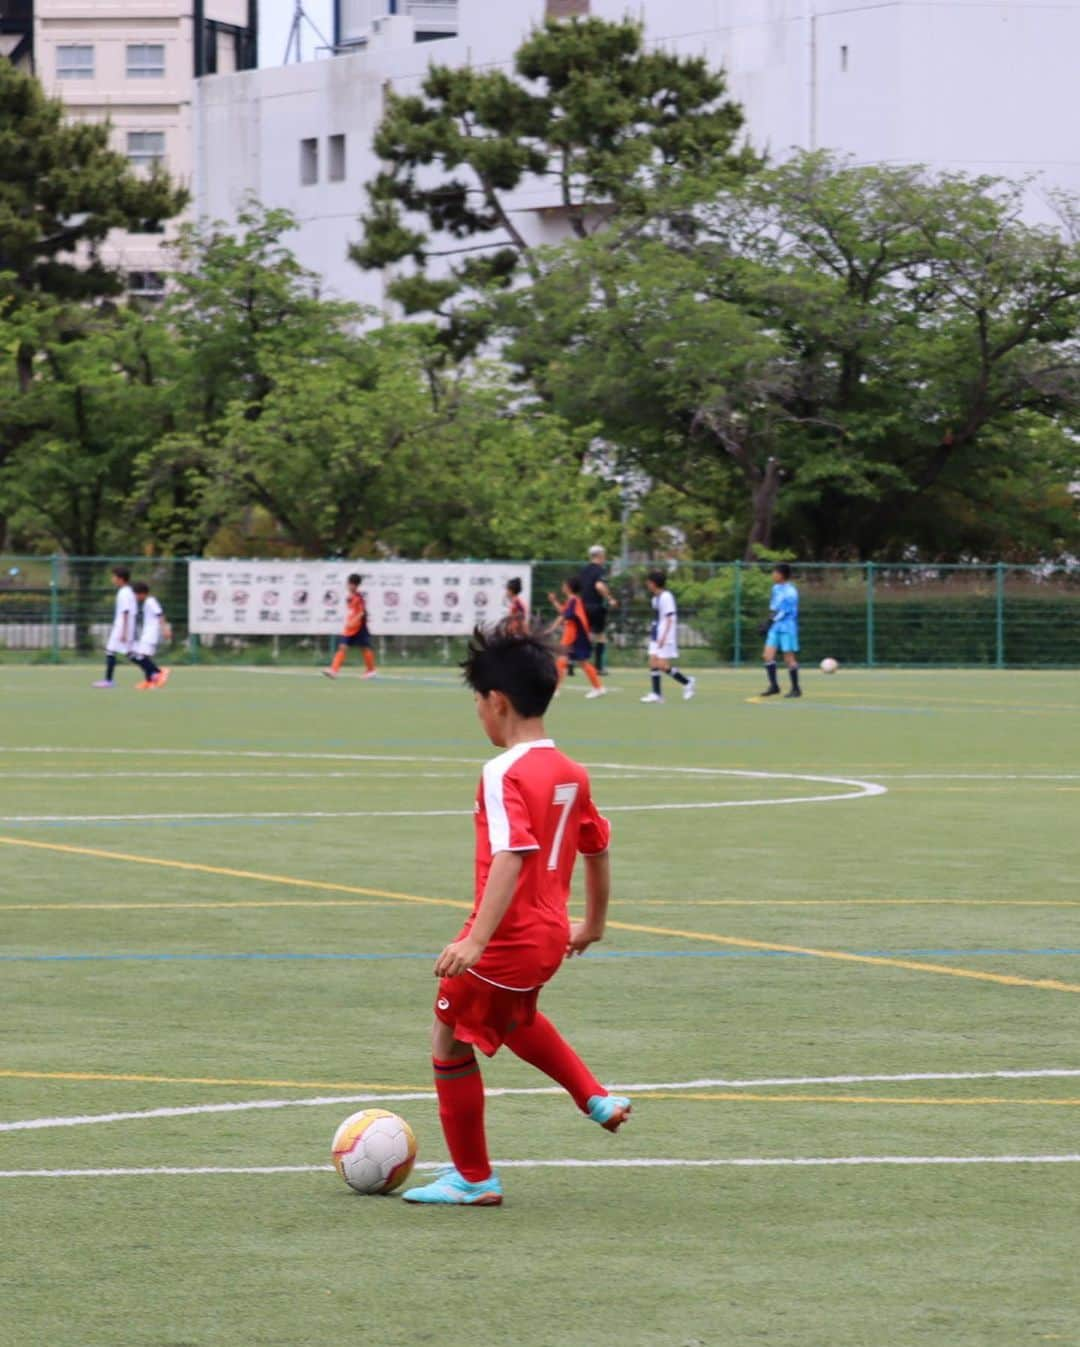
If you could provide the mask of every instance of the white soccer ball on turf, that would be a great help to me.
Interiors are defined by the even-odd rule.
[[[820,662],[820,668],[823,673],[828,674],[833,674],[837,672],[839,667],[838,661],[835,658],[827,657]]]
[[[339,1125],[332,1142],[332,1159],[337,1171],[350,1187],[361,1194],[383,1194],[391,1192],[403,1183],[412,1170],[417,1154],[416,1138],[407,1122],[392,1112],[381,1109],[367,1109],[352,1114]]]

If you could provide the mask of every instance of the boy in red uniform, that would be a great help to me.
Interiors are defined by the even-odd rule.
[[[585,696],[587,700],[604,696],[607,692],[592,661],[593,653],[589,622],[581,596],[581,580],[577,577],[571,577],[563,583],[564,597],[562,607],[549,595],[561,612],[556,625],[562,624],[561,644],[562,651],[557,661],[558,678],[561,685],[572,660],[583,668],[592,686]]]
[[[478,717],[490,741],[505,751],[485,765],[475,807],[476,841],[475,907],[457,938],[444,949],[434,964],[438,985],[432,1043],[440,1120],[454,1167],[433,1182],[404,1192],[404,1200],[417,1204],[500,1205],[503,1189],[489,1162],[484,1125],[484,1088],[474,1048],[492,1056],[502,1044],[561,1084],[586,1116],[613,1133],[630,1116],[630,1099],[610,1095],[537,1007],[538,993],[566,957],[579,954],[603,936],[610,889],[608,854],[610,828],[593,803],[586,769],[559,752],[545,732],[542,718],[556,690],[557,672],[551,652],[537,635],[511,633],[504,622],[492,632],[474,631],[463,666],[465,680],[474,692]],[[570,925],[567,909],[572,872],[578,853],[585,857],[586,911],[584,921]]]
[[[376,676],[375,660],[367,623],[366,605],[359,588],[363,577],[355,573],[347,576],[346,616],[342,634],[338,639],[338,647],[330,666],[322,670],[323,676],[336,679],[345,660],[348,646],[356,646],[362,648],[365,666],[364,679]]]
[[[507,582],[506,595],[508,608],[507,629],[514,634],[522,634],[527,631],[529,623],[527,606],[521,597],[522,585],[520,578],[514,577]]]

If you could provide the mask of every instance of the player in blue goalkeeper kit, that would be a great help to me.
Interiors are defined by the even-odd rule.
[[[799,591],[791,581],[791,567],[786,563],[778,563],[772,571],[773,584],[770,599],[770,618],[761,631],[765,638],[763,656],[769,686],[760,694],[765,697],[780,695],[781,691],[777,677],[777,650],[782,653],[791,680],[791,690],[785,695],[789,698],[800,698],[798,653],[799,647],[798,625],[799,605]]]

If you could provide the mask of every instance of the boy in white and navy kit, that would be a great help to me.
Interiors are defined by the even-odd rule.
[[[118,565],[111,570],[111,580],[116,590],[114,617],[106,645],[106,663],[104,677],[93,684],[95,688],[108,689],[114,687],[114,673],[117,659],[130,653],[134,642],[137,611],[137,603],[134,592],[130,584],[130,571],[126,566]]]
[[[136,685],[137,690],[147,690],[162,687],[168,680],[170,669],[158,667],[153,658],[161,638],[170,639],[172,634],[160,602],[152,595],[146,582],[136,582],[133,587],[139,607],[139,616],[137,636],[129,658],[141,667],[144,673],[144,681]]]
[[[689,700],[694,696],[696,680],[681,673],[675,665],[679,655],[677,640],[677,607],[675,597],[667,587],[665,572],[656,568],[648,573],[646,580],[654,614],[648,650],[651,675],[651,691],[640,699],[646,703],[662,703],[664,699],[661,690],[661,675],[666,674],[683,687],[683,700]]]

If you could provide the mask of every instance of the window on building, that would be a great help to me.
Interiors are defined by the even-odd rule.
[[[132,298],[151,303],[159,301],[165,296],[165,279],[162,274],[154,271],[133,271],[128,273],[127,282],[128,293]]]
[[[63,79],[93,79],[95,74],[94,47],[90,44],[66,44],[57,46],[57,64],[56,69],[57,77]]]
[[[165,74],[165,44],[128,44],[126,50],[126,73],[128,78],[163,78]]]
[[[305,138],[300,141],[300,180],[302,185],[311,185],[318,182],[318,140],[314,138]]]
[[[335,182],[345,181],[346,176],[346,138],[344,134],[338,134],[328,137],[328,180]]]
[[[128,131],[127,136],[127,157],[132,166],[148,171],[164,162],[165,154],[165,133],[161,131]]]

